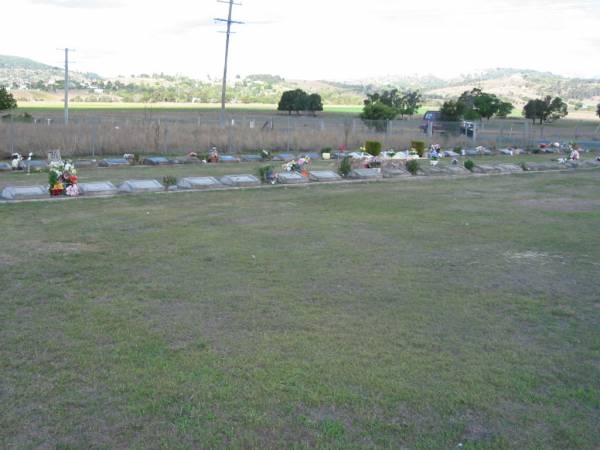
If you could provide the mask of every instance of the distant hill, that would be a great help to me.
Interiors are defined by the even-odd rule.
[[[15,56],[4,55],[0,55],[0,69],[9,69],[16,70],[14,69],[37,70],[51,70],[55,68],[45,64],[26,58]]]
[[[345,81],[319,80],[288,80],[278,75],[266,74],[256,74],[232,80],[228,91],[228,101],[234,103],[276,103],[285,90],[300,88],[312,93],[319,93],[326,104],[361,104],[366,94],[383,89],[418,90],[422,92],[428,106],[441,105],[445,100],[458,97],[462,92],[476,87],[495,94],[519,107],[532,98],[538,98],[546,95],[559,96],[569,103],[571,109],[593,109],[600,101],[600,79],[582,79],[565,77],[546,72],[508,68],[495,68],[480,73],[468,74],[449,80],[430,75],[392,76]],[[187,102],[216,103],[220,101],[220,80],[216,79],[203,81],[179,75],[153,74],[132,75],[128,77],[109,78],[93,73],[81,73],[73,71],[71,75],[71,87],[74,101],[95,102]],[[15,92],[18,101],[44,101],[59,97],[64,86],[62,69],[37,62],[27,58],[0,55],[0,85],[5,85]]]

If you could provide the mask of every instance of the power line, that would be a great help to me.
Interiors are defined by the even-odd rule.
[[[222,86],[221,111],[221,126],[223,126],[225,121],[225,112],[226,90],[227,76],[228,58],[231,29],[231,24],[243,24],[243,22],[237,21],[232,20],[232,13],[234,5],[241,6],[241,3],[235,3],[234,0],[216,0],[220,3],[225,3],[229,5],[228,14],[228,19],[217,18],[213,19],[218,22],[223,22],[227,24],[226,32],[226,40],[225,53],[224,68]]]

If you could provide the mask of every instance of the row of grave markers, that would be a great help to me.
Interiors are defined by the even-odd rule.
[[[109,196],[121,193],[133,193],[158,192],[166,190],[165,186],[158,181],[153,179],[144,180],[129,180],[122,183],[117,187],[110,181],[79,183],[79,190],[83,196]],[[183,190],[214,189],[223,188],[260,186],[261,182],[256,176],[248,174],[229,175],[218,178],[214,177],[188,177],[180,179],[172,189]],[[558,170],[572,168],[593,168],[600,167],[600,161],[587,160],[564,164],[552,163],[528,163],[523,167],[513,164],[484,164],[475,166],[472,172],[481,174],[500,173],[508,174],[526,171],[539,171]],[[308,178],[296,172],[284,172],[277,175],[277,182],[283,184],[300,184],[312,182],[332,182],[341,181],[342,177],[334,171],[328,170],[310,171]],[[5,200],[20,200],[49,198],[48,187],[40,185],[35,186],[11,186],[4,188],[0,197]],[[408,177],[412,175],[402,166],[390,168],[353,169],[349,175],[349,179],[362,180],[388,178]],[[472,173],[460,165],[440,166],[423,165],[418,171],[418,175],[467,175]]]

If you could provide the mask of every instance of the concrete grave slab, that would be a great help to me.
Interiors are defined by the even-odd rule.
[[[491,173],[499,173],[500,169],[492,165],[486,164],[476,164],[473,168],[473,172],[476,173],[488,174]]]
[[[152,192],[163,191],[164,187],[161,183],[156,180],[128,180],[121,184],[118,188],[119,192],[130,193],[137,193]]]
[[[431,165],[424,164],[420,166],[420,170],[421,170],[423,174],[430,176],[443,175],[447,175],[450,173],[447,169],[442,166],[438,165],[433,166]]]
[[[218,180],[223,184],[229,186],[240,187],[257,186],[261,184],[260,180],[253,175],[247,174],[243,174],[239,175],[230,175],[222,177]]]
[[[308,183],[309,179],[296,172],[283,172],[277,174],[277,182],[283,184],[299,184]]]
[[[28,166],[30,171],[36,172],[45,170],[48,166],[47,162],[46,161],[38,160],[32,160],[30,161],[24,160],[22,161],[21,162],[21,166],[24,170],[28,170]]]
[[[0,171],[12,171],[12,168],[10,164],[2,162],[1,164],[0,162]]]
[[[87,196],[93,196],[114,195],[118,193],[117,189],[112,183],[108,181],[98,182],[80,183],[78,184],[81,194]]]
[[[394,178],[407,176],[411,176],[409,172],[404,168],[396,167],[393,167],[389,168],[383,168],[382,173],[384,178]]]
[[[49,194],[48,190],[45,186],[37,185],[35,186],[8,186],[2,190],[1,197],[6,200],[25,200],[30,199],[49,198]]]
[[[101,161],[100,160],[99,167],[104,167],[127,166],[130,165],[129,161],[126,159],[121,158],[117,159],[105,159]]]
[[[181,179],[178,183],[178,187],[181,189],[202,189],[223,187],[223,184],[219,182],[216,178],[212,177],[189,177]]]
[[[97,162],[94,160],[77,160],[73,163],[76,168],[85,168],[92,167],[96,166]]]
[[[382,178],[382,172],[380,168],[358,168],[360,169],[355,169],[350,172],[349,177],[353,179],[377,179]]]
[[[513,164],[497,164],[496,167],[503,173],[516,173],[521,172],[524,170],[519,165]]]
[[[561,164],[555,163],[535,163],[529,162],[531,163],[526,163],[526,167],[528,171],[540,171],[555,170],[559,170],[567,168],[566,166]]]
[[[446,171],[452,175],[467,175],[471,174],[471,172],[461,165],[450,165],[445,167]]]
[[[152,166],[159,165],[165,165],[172,164],[172,163],[168,158],[159,156],[160,157],[149,157],[144,159],[143,162],[144,165],[154,165]]]
[[[338,181],[342,179],[340,175],[333,171],[327,170],[320,171],[309,171],[309,178],[311,181],[322,182],[327,182]]]
[[[241,161],[237,158],[233,156],[229,155],[219,155],[219,162],[224,163],[236,163]]]
[[[258,162],[263,160],[262,156],[254,154],[250,155],[243,155],[241,156],[241,160],[244,162]]]

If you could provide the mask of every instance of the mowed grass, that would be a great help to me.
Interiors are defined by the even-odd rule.
[[[600,170],[557,173],[343,185],[319,185],[301,189],[272,189],[130,196],[82,201],[0,204],[0,217],[4,232],[0,262],[0,448],[455,448],[598,448],[600,415],[600,234]]]

